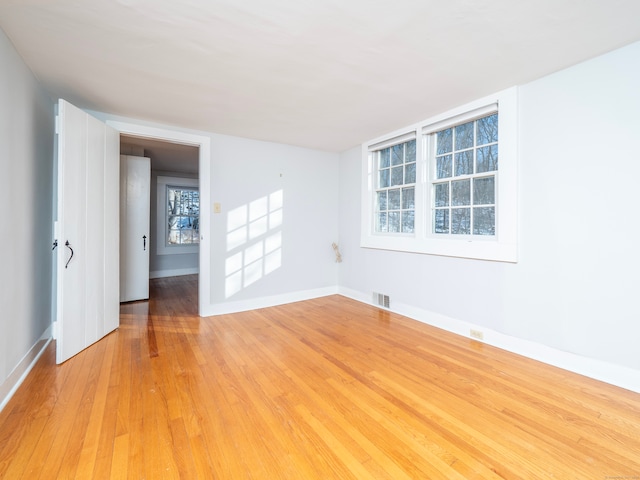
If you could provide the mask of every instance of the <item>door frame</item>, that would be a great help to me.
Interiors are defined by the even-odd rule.
[[[211,140],[209,136],[193,134],[175,130],[153,127],[134,123],[110,120],[106,120],[106,124],[112,127],[122,135],[145,138],[199,147],[200,228],[199,265],[198,288],[198,311],[200,316],[206,316],[206,312],[210,309],[210,286],[211,278],[210,263],[211,241],[210,237],[211,227],[211,213],[210,209],[211,203]]]

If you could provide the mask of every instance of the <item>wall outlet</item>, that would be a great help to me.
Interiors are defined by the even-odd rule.
[[[470,337],[474,339],[480,340],[484,340],[484,334],[483,332],[479,330],[471,329],[470,332]]]

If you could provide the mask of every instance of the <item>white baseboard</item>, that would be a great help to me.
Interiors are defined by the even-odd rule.
[[[40,338],[18,364],[4,382],[0,386],[0,411],[3,409],[27,376],[52,339],[52,328],[50,325]]]
[[[338,293],[338,287],[336,286],[322,288],[288,293],[284,294],[237,301],[213,304],[204,312],[202,316],[211,316],[234,313],[280,305],[336,294]]]
[[[200,272],[198,266],[193,268],[179,269],[170,270],[152,271],[149,274],[149,278],[152,279],[186,275],[197,274]]]
[[[484,343],[569,371],[633,391],[640,394],[640,372],[631,368],[610,363],[600,360],[582,356],[563,351],[534,342],[500,333],[482,326],[458,320],[439,314],[400,303],[392,303],[390,311],[394,312],[432,326],[469,338],[471,329],[482,332]],[[372,295],[341,287],[338,293],[363,303],[372,304]]]

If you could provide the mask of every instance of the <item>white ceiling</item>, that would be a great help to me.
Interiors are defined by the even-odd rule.
[[[0,26],[52,97],[63,97],[83,108],[189,128],[339,152],[367,140],[509,86],[521,84],[640,39],[640,0],[47,0],[0,0]]]
[[[128,151],[123,148],[123,145],[139,147],[144,150],[144,156],[149,157],[151,161],[151,169],[158,172],[195,174],[199,173],[199,147],[173,143],[147,138],[143,138],[124,135],[120,135],[121,152]]]

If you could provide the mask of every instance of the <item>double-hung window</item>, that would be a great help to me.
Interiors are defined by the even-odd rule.
[[[365,247],[490,260],[516,262],[517,257],[517,92],[516,87],[455,109],[388,135],[363,144],[363,181],[361,246]]]
[[[200,221],[200,196],[198,186],[198,179],[162,176],[157,176],[157,255],[195,253],[199,252],[200,233],[199,229]]]
[[[416,139],[377,150],[374,155],[377,169],[377,181],[375,211],[375,228],[377,232],[406,233],[413,233],[415,226],[415,194],[416,172]]]
[[[168,246],[177,245],[199,244],[199,192],[197,188],[183,187],[179,187],[168,185],[166,195],[167,200],[166,211],[166,218],[168,234],[166,239]]]
[[[498,168],[498,112],[431,133],[429,158],[432,174],[430,178],[432,219],[431,224],[432,233],[440,235],[471,235],[494,236],[496,231],[496,184]]]

